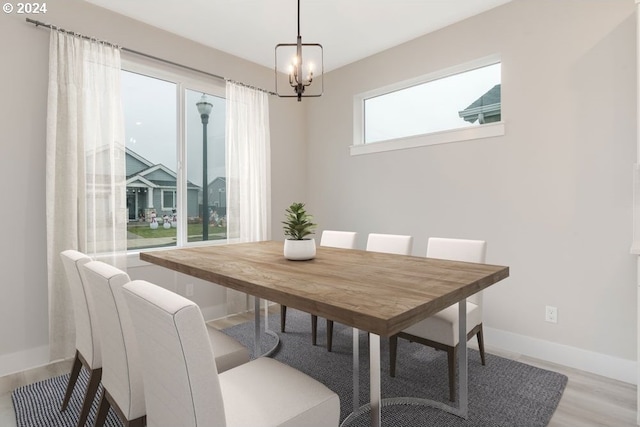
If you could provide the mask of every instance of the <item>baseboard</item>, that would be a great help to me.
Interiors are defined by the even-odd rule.
[[[205,320],[206,321],[214,320],[227,316],[227,309],[226,304],[219,304],[212,306],[204,307],[200,307],[202,313]]]
[[[36,367],[43,366],[49,364],[49,346],[46,345],[18,352],[0,355],[0,377],[11,374],[24,371]]]
[[[530,337],[492,328],[484,327],[485,341],[489,347],[493,347],[503,350],[528,356],[577,369],[632,384],[637,385],[637,363],[632,360],[624,359]],[[0,355],[0,377],[49,364],[49,346],[41,346],[35,348],[14,353]],[[203,316],[207,319],[214,319],[224,317],[226,308],[222,305],[203,308]],[[472,339],[469,344],[473,345],[474,341]]]
[[[512,333],[502,330],[484,327],[485,342],[489,346],[551,362],[632,384],[637,385],[637,361],[619,358],[578,348]]]

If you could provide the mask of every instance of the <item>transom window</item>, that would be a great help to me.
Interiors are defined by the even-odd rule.
[[[491,57],[437,72],[408,81],[399,83],[358,95],[354,98],[354,143],[351,154],[359,154],[403,148],[472,139],[503,134],[501,92],[501,63],[498,57]],[[489,128],[479,132],[471,129],[483,127]]]

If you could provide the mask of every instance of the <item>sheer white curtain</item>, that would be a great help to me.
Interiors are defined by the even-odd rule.
[[[46,197],[50,358],[54,360],[73,356],[75,347],[75,329],[71,298],[59,255],[62,250],[74,249],[105,260],[121,268],[126,268],[126,223],[124,129],[120,95],[120,53],[118,48],[93,40],[88,40],[53,29],[50,37],[47,130]]]
[[[230,241],[250,242],[270,239],[270,200],[271,196],[270,179],[270,139],[268,94],[233,82],[228,81],[226,87],[226,139],[227,157],[226,161],[227,183],[227,205],[228,235]],[[243,294],[229,290],[227,296],[227,305],[230,313],[246,310],[248,301]]]

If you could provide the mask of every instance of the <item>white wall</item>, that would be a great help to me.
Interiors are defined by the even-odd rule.
[[[632,234],[632,165],[635,160],[636,110],[635,9],[633,0],[566,1],[548,0],[518,0],[327,74],[325,95],[308,106],[309,171],[308,206],[322,228],[358,230],[362,248],[368,232],[410,234],[415,237],[414,255],[424,255],[428,236],[475,238],[488,240],[488,262],[510,266],[512,276],[485,292],[485,325],[490,331],[487,342],[530,354],[541,348],[537,355],[635,383],[636,339],[636,311],[635,260],[629,253]],[[503,57],[502,98],[506,134],[502,137],[350,157],[349,146],[353,143],[352,100],[355,94],[497,53]],[[544,322],[545,305],[558,306],[558,324]],[[587,355],[595,361],[587,366],[582,361]]]
[[[6,41],[0,48],[0,121],[2,132],[0,162],[0,180],[3,184],[4,214],[0,247],[0,271],[4,272],[0,285],[0,376],[48,362],[48,314],[45,211],[45,137],[49,31],[26,23],[24,15],[4,14],[0,14],[0,39]],[[32,17],[67,29],[113,42],[122,46],[267,89],[273,89],[273,71],[120,16],[78,0],[60,0],[48,4],[48,14]],[[280,213],[291,201],[303,198],[306,185],[305,166],[306,150],[304,142],[304,104],[271,97],[272,162],[273,210]],[[185,278],[159,269],[141,267],[130,270],[132,277],[157,281],[169,288],[184,292]],[[216,314],[226,293],[194,280],[196,301],[204,306],[206,313]],[[280,216],[272,219],[274,238],[281,238]]]

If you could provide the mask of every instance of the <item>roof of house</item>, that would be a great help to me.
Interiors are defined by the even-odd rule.
[[[127,187],[136,183],[142,186],[154,188],[176,188],[177,174],[167,167],[161,164],[154,164],[137,153],[126,147],[127,165]],[[201,187],[187,180],[187,189],[199,189]]]
[[[501,114],[501,84],[497,84],[463,110],[458,112],[459,116],[465,120],[472,123],[478,118],[478,114],[482,112],[485,116]]]
[[[497,84],[467,107],[465,110],[471,109],[476,107],[489,105],[499,103],[501,102],[501,84]]]

